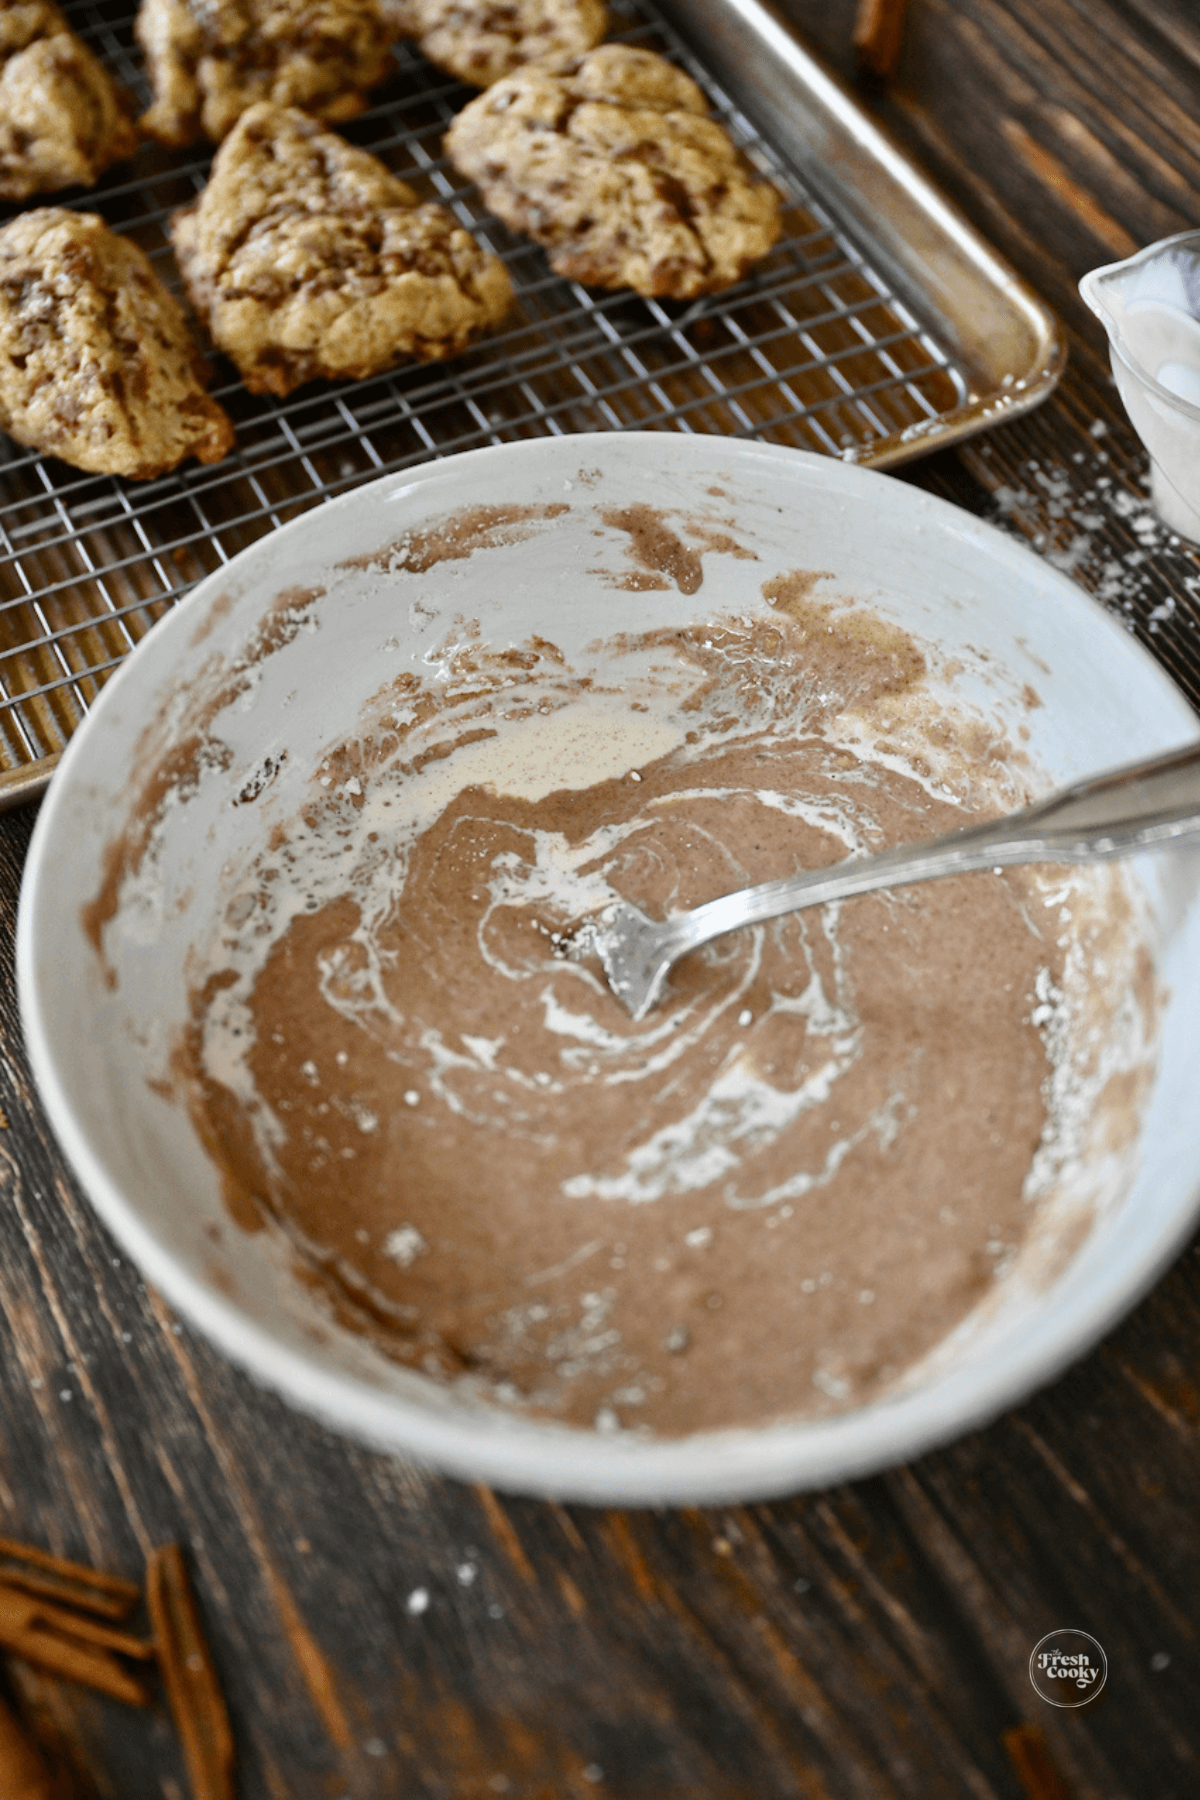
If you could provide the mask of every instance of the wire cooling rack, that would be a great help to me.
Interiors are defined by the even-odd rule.
[[[366,382],[311,385],[285,401],[249,395],[219,358],[213,391],[237,426],[236,451],[213,468],[190,464],[155,482],[88,476],[0,437],[0,806],[41,791],[62,749],[110,673],[166,609],[255,538],[359,482],[448,453],[545,433],[664,428],[749,437],[868,461],[881,442],[923,433],[968,399],[967,371],[912,313],[856,240],[750,125],[649,0],[618,0],[612,37],[663,51],[691,71],[730,132],[788,199],[785,237],[747,282],[719,296],[682,306],[586,289],[552,276],[541,252],[499,225],[449,167],[441,150],[444,131],[471,94],[432,69],[413,48],[397,47],[398,73],[346,135],[378,155],[426,197],[442,200],[507,264],[517,297],[507,328],[452,364],[415,366]],[[98,212],[142,246],[169,287],[180,288],[166,233],[170,213],[202,189],[210,160],[144,146],[134,161],[70,204]],[[76,31],[140,98],[148,100],[129,8],[78,0],[64,9]]]

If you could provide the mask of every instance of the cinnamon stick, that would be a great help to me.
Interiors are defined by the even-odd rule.
[[[38,1596],[35,1601],[37,1619],[42,1626],[83,1642],[92,1643],[138,1660],[152,1660],[157,1653],[152,1640],[139,1637],[65,1608]],[[0,1597],[15,1588],[6,1575],[0,1575]]]
[[[146,1706],[151,1698],[144,1685],[125,1669],[109,1649],[82,1641],[73,1629],[75,1622],[68,1613],[34,1596],[0,1585],[0,1647],[60,1676],[89,1685],[127,1704]]]
[[[4,1701],[0,1698],[0,1792],[6,1800],[55,1800],[55,1784],[39,1751]]]
[[[140,1599],[140,1588],[131,1581],[54,1555],[39,1548],[0,1537],[0,1579],[12,1586],[60,1600],[99,1615],[118,1619],[126,1617]],[[3,1562],[16,1562],[17,1568],[3,1566]],[[31,1573],[31,1569],[45,1571],[44,1576]]]
[[[874,75],[886,80],[893,74],[899,59],[903,39],[908,0],[860,0],[853,36],[853,42],[860,64]]]
[[[103,1595],[86,1595],[53,1577],[47,1578],[24,1570],[0,1569],[0,1583],[9,1588],[57,1601],[93,1615],[117,1622],[124,1620],[132,1609],[133,1603],[117,1596]]]
[[[153,1551],[147,1563],[146,1595],[165,1689],[184,1751],[194,1800],[233,1800],[234,1745],[227,1712],[203,1632],[181,1547],[173,1544]]]

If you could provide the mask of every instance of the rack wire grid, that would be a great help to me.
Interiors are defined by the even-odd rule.
[[[252,540],[362,481],[454,452],[546,433],[662,428],[757,438],[835,455],[868,457],[879,440],[944,417],[968,399],[967,372],[913,315],[871,260],[870,246],[855,241],[733,104],[649,0],[617,0],[612,38],[661,51],[690,70],[732,136],[786,197],[785,232],[778,246],[739,287],[686,306],[591,290],[553,276],[540,250],[502,228],[449,166],[441,149],[444,132],[471,92],[434,71],[413,47],[397,45],[395,76],[345,134],[383,160],[427,198],[439,199],[508,266],[517,299],[504,329],[450,364],[411,365],[363,383],[311,384],[284,401],[249,395],[219,357],[214,393],[236,424],[236,449],[217,466],[188,465],[150,483],[90,476],[0,437],[0,806],[28,798],[43,788],[63,748],[109,675],[165,610]],[[101,215],[140,244],[169,288],[181,288],[166,234],[169,215],[203,189],[209,160],[147,146],[94,190],[67,203]],[[148,101],[129,8],[109,0],[77,0],[64,8],[74,28],[120,80]]]

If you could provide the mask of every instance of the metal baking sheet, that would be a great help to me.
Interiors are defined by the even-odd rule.
[[[686,305],[586,289],[552,275],[540,250],[499,226],[444,160],[441,137],[471,93],[437,72],[410,46],[397,47],[397,73],[345,135],[377,154],[427,198],[440,199],[507,263],[518,299],[504,330],[452,364],[412,366],[364,383],[312,384],[283,401],[248,394],[221,358],[213,389],[238,428],[235,453],[209,469],[192,464],[149,484],[85,475],[0,436],[0,807],[36,796],[106,678],[167,607],[259,535],[358,483],[444,454],[544,433],[661,428],[754,437],[884,467],[943,445],[1035,404],[1052,388],[1064,358],[1055,322],[1038,300],[805,52],[780,16],[756,0],[616,0],[612,37],[666,52],[701,82],[719,118],[788,199],[784,239],[739,288]],[[66,197],[141,243],[170,287],[180,288],[165,230],[170,213],[202,189],[210,158],[147,146],[90,192]],[[64,8],[75,29],[142,100],[148,99],[127,5],[75,0]]]

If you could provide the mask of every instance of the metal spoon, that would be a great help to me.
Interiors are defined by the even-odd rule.
[[[1199,742],[1152,760],[1125,766],[1062,790],[1028,809],[918,845],[904,846],[731,893],[661,922],[652,921],[631,904],[620,901],[586,922],[572,935],[570,955],[596,951],[613,992],[637,1021],[643,1019],[662,995],[670,968],[682,955],[729,931],[800,909],[871,891],[962,873],[1033,862],[1071,863],[1103,860],[1200,836],[1200,746]]]

